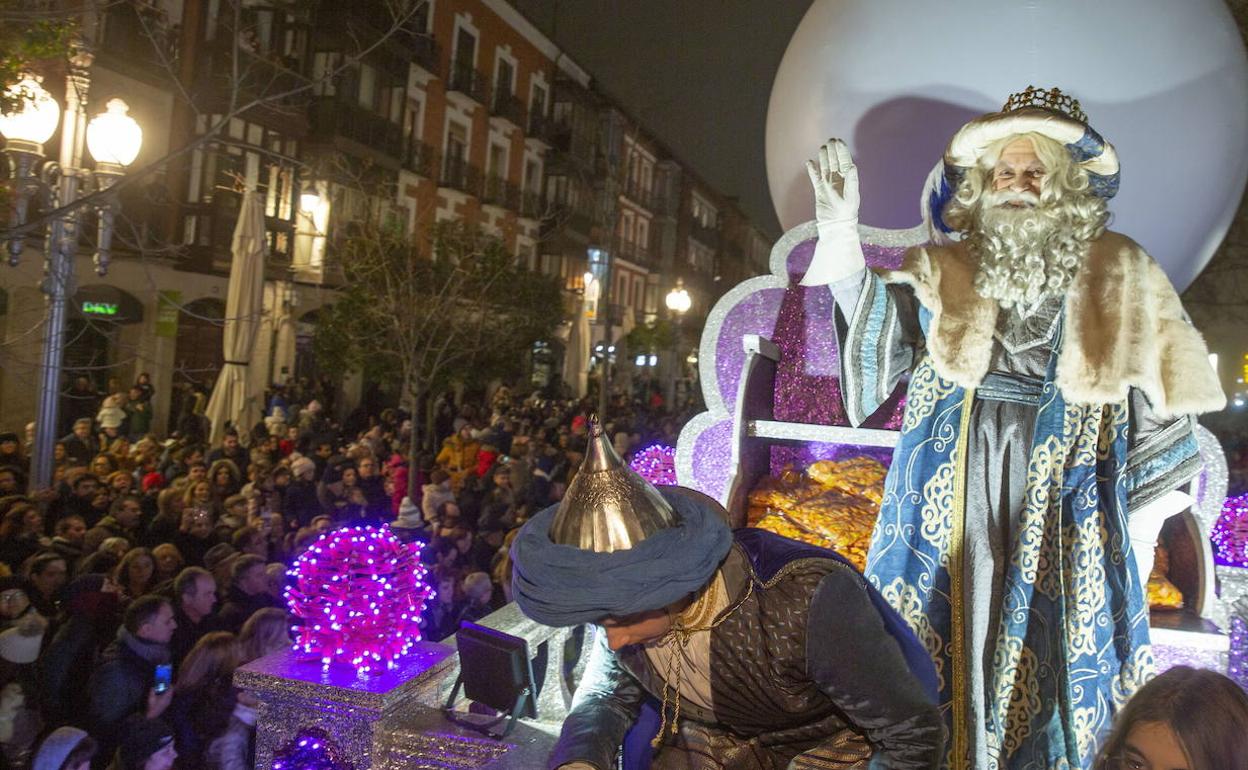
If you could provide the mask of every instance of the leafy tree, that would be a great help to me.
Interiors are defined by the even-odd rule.
[[[364,222],[338,249],[345,281],[339,299],[320,317],[315,340],[316,356],[325,370],[360,371],[367,381],[398,384],[406,401],[416,406],[429,402],[428,396],[456,382],[471,383],[516,376],[523,364],[523,351],[551,334],[566,314],[560,289],[555,279],[517,266],[500,241],[463,222],[444,222],[433,226],[429,247],[424,248],[396,228]],[[408,455],[414,459],[422,438],[421,420],[415,420]],[[413,472],[408,485],[414,485],[416,476]]]
[[[62,58],[69,52],[72,32],[76,26],[75,20],[65,15],[63,11],[49,10],[48,4],[31,0],[0,0],[0,112],[11,112],[20,107],[25,94],[20,93],[10,94],[7,89],[19,82],[34,62],[47,59]]]

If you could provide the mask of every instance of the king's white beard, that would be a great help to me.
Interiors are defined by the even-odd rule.
[[[968,238],[969,249],[979,264],[974,287],[981,296],[997,300],[1003,308],[1030,307],[1047,297],[1064,294],[1087,255],[1091,240],[1099,234],[1103,208],[1096,210],[1097,224],[1090,223],[1075,197],[1068,196],[1055,203],[1041,204],[1037,197],[1028,193],[985,191],[974,214],[974,226]],[[1013,199],[1029,205],[1018,207],[1001,205]]]

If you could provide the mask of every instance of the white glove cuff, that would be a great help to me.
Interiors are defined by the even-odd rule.
[[[801,286],[817,286],[829,284],[852,275],[866,267],[858,233],[856,220],[820,224],[818,228],[818,239],[810,266],[799,282]]]

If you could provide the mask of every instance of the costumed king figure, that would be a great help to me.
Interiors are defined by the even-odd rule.
[[[595,422],[584,464],[561,503],[527,521],[513,545],[513,595],[523,613],[552,627],[596,623],[589,661],[550,761],[551,768],[613,770],[622,746],[625,769],[782,770],[786,768],[936,768],[943,754],[944,733],[936,706],[936,678],[929,654],[900,617],[848,562],[831,552],[759,530],[730,530],[724,509],[708,496],[678,487],[655,488],[625,466]]]
[[[803,285],[829,285],[836,301],[845,407],[853,425],[862,423],[908,375],[908,398],[865,573],[929,648],[940,678],[941,707],[950,731],[950,768],[1086,768],[1115,711],[1152,672],[1145,587],[1160,524],[1192,502],[1180,490],[1201,468],[1191,415],[1223,408],[1224,398],[1201,337],[1189,324],[1173,287],[1157,263],[1129,238],[1106,230],[1107,201],[1118,189],[1118,155],[1089,125],[1077,102],[1057,91],[1029,89],[957,131],[944,154],[944,182],[929,201],[934,225],[963,236],[953,244],[911,249],[899,271],[866,270],[857,233],[857,173],[844,143],[833,139],[807,167],[815,189],[818,244]]]

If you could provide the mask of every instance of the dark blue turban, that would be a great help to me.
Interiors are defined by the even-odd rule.
[[[600,553],[551,542],[549,533],[558,505],[547,508],[524,524],[511,548],[513,598],[526,616],[540,623],[556,627],[598,622],[609,616],[619,617],[660,609],[706,586],[732,545],[732,532],[713,503],[676,490],[659,489],[679,518],[679,525],[654,533],[631,549]]]

